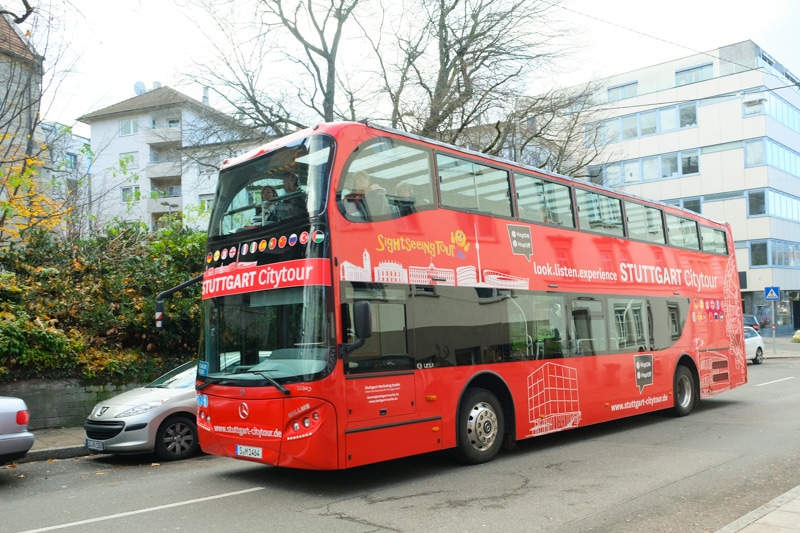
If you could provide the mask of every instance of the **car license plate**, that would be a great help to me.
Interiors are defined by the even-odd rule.
[[[86,439],[86,447],[88,450],[95,451],[103,451],[104,449],[104,443],[101,441]]]
[[[242,457],[255,458],[262,459],[262,448],[258,447],[246,446],[240,445],[236,445],[236,455]]]

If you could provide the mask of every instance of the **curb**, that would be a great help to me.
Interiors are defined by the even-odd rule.
[[[29,451],[24,457],[16,461],[16,463],[23,463],[43,461],[47,461],[53,459],[66,459],[84,456],[92,454],[83,446],[69,446],[65,447],[55,447]]]

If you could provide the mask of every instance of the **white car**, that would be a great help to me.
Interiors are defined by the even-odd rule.
[[[745,325],[744,331],[746,354],[747,359],[752,361],[755,364],[762,364],[764,357],[764,342],[762,336],[753,328]]]
[[[127,391],[97,404],[85,422],[86,448],[92,452],[116,454],[125,454],[155,452],[163,461],[183,459],[192,455],[198,450],[198,436],[196,424],[197,402],[195,388],[197,361],[190,361],[176,368],[144,387]]]
[[[29,412],[25,402],[21,398],[0,396],[0,465],[12,462],[25,456],[32,446],[35,439],[34,435],[28,431],[27,425],[29,421]]]

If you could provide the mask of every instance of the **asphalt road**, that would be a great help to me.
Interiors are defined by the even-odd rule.
[[[117,532],[187,530],[346,532],[402,531],[413,532],[472,532],[476,531],[537,532],[640,531],[713,532],[800,483],[800,423],[796,413],[800,400],[800,359],[774,359],[760,366],[750,365],[750,384],[703,402],[691,416],[676,419],[664,414],[650,414],[526,441],[487,465],[465,467],[452,463],[446,453],[425,455],[342,472],[312,472],[287,470],[203,455],[183,462],[158,464],[151,456],[129,457],[97,456],[19,464],[16,468],[0,468],[0,511],[2,531],[82,531],[101,528]]]

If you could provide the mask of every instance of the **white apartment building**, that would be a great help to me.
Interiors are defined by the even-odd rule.
[[[153,229],[163,225],[172,217],[180,217],[184,224],[199,228],[206,227],[209,206],[213,199],[218,169],[223,160],[255,145],[258,141],[246,140],[253,135],[253,131],[208,105],[206,92],[202,102],[158,83],[149,91],[139,82],[135,86],[136,96],[105,108],[85,114],[77,119],[91,126],[92,173],[89,185],[92,202],[91,211],[102,223],[113,220],[144,221]]]
[[[756,315],[765,324],[775,324],[777,333],[790,333],[800,328],[800,84],[798,78],[754,42],[747,41],[603,79],[599,101],[609,112],[598,130],[606,144],[608,163],[589,168],[593,180],[613,188],[678,205],[732,225],[740,279],[743,313]],[[780,301],[774,303],[765,299],[768,287],[780,288]]]

